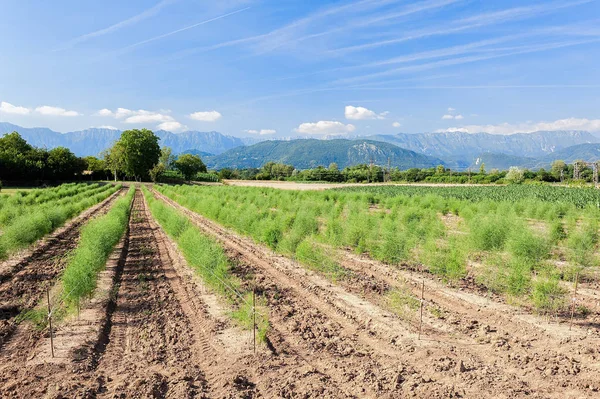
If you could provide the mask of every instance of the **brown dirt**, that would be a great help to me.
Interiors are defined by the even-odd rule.
[[[119,190],[108,198],[83,213],[49,236],[38,242],[30,249],[19,255],[0,264],[0,349],[14,331],[17,325],[15,319],[20,313],[33,308],[40,300],[47,289],[51,287],[53,281],[65,265],[65,257],[77,246],[81,227],[91,218],[106,213],[123,190]]]
[[[415,341],[414,333],[407,333],[408,327],[383,309],[376,295],[382,286],[400,286],[396,277],[373,273],[366,263],[352,268],[358,277],[339,286],[329,285],[286,258],[275,256],[270,251],[215,224],[198,215],[185,211],[201,229],[218,238],[223,244],[250,265],[254,273],[263,274],[269,283],[276,286],[277,297],[288,294],[283,298],[291,303],[286,309],[290,315],[296,315],[307,323],[296,322],[301,332],[307,324],[313,330],[308,334],[311,340],[322,335],[316,328],[333,323],[335,334],[324,332],[340,341],[352,337],[353,348],[360,346],[362,373],[377,370],[373,379],[378,389],[366,393],[378,396],[399,394],[429,397],[451,392],[462,394],[468,397],[594,397],[598,390],[598,349],[594,341],[581,331],[561,339],[553,336],[546,338],[541,328],[526,329],[532,316],[524,315],[513,322],[510,314],[504,314],[505,309],[492,307],[484,308],[485,298],[465,304],[461,293],[447,298],[440,294],[433,302],[429,286],[425,297],[430,306],[440,307],[441,318],[435,319],[429,314],[425,319],[424,341]],[[343,376],[359,367],[357,363],[342,362],[332,354]],[[408,375],[416,376],[416,381],[394,384],[387,368],[410,372],[397,374],[399,381],[408,381]],[[369,387],[368,382],[361,373],[356,373],[353,380],[357,387]],[[374,288],[370,294],[365,288],[364,281],[371,281]],[[270,302],[272,318],[278,306],[278,302]],[[319,313],[316,323],[307,308]],[[564,350],[554,350],[558,346],[570,343]],[[292,337],[297,333],[293,329],[287,331]],[[365,304],[363,297],[374,304]],[[161,196],[165,200],[175,206],[173,202]]]
[[[259,297],[265,300],[271,326],[266,345],[259,345],[256,356],[252,352],[250,332],[235,325],[228,316],[229,306],[213,294],[189,268],[175,245],[152,219],[140,191],[135,198],[128,232],[113,257],[114,269],[102,291],[116,292],[104,302],[104,310],[87,317],[85,338],[65,346],[59,361],[47,358],[48,337],[46,331],[36,333],[31,329],[19,329],[0,354],[0,397],[91,398],[141,397],[298,398],[402,398],[407,397],[430,398],[469,397],[598,398],[600,349],[598,336],[579,324],[570,333],[564,325],[549,323],[538,317],[481,296],[475,291],[451,289],[426,274],[399,269],[346,251],[337,251],[343,266],[352,272],[350,277],[334,283],[290,260],[174,203],[157,192],[153,194],[185,213],[203,232],[216,238],[224,247],[245,290],[255,285]],[[387,309],[384,296],[393,287],[418,296],[422,280],[426,282],[423,339],[417,340],[416,319],[398,317]],[[77,321],[69,320],[58,331],[69,332],[82,331]]]

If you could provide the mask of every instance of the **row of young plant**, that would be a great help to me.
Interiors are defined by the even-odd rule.
[[[131,186],[126,195],[116,200],[109,211],[105,215],[90,220],[82,229],[78,245],[70,257],[61,278],[63,297],[67,305],[71,308],[82,300],[91,296],[96,288],[99,273],[103,270],[110,255],[126,231],[129,221],[131,206],[136,188]]]
[[[105,185],[72,197],[68,197],[52,202],[37,206],[28,207],[26,211],[11,218],[9,223],[2,225],[2,233],[0,237],[0,260],[6,259],[15,252],[28,246],[44,236],[54,231],[68,220],[78,215],[85,210],[107,198],[122,187],[118,185]]]
[[[186,216],[172,207],[155,198],[146,187],[141,187],[153,217],[170,237],[176,242],[187,263],[202,280],[231,306],[233,310],[231,314],[232,318],[244,328],[253,329],[252,291],[249,282],[242,280],[233,273],[232,265],[221,246],[213,239],[204,234],[196,227],[190,221]],[[261,305],[257,307],[256,319],[257,325],[257,337],[260,341],[264,341],[269,328],[268,316],[262,305],[263,300],[258,300]]]
[[[357,186],[340,188],[334,191],[349,192],[359,192],[380,196],[416,196],[420,197],[430,195],[439,196],[450,199],[466,200],[476,202],[487,201],[498,202],[511,201],[509,202],[531,201],[537,203],[550,203],[569,207],[584,208],[589,207],[600,208],[600,191],[591,187],[568,187],[545,185],[523,184],[521,185],[497,186],[433,186],[413,185],[397,186],[393,185],[377,186]]]
[[[7,206],[32,205],[42,203],[75,195],[88,190],[98,187],[98,184],[80,183],[66,183],[59,186],[50,188],[44,188],[29,190],[25,191],[25,190],[18,191],[12,195],[4,195],[0,197],[0,208]]]
[[[18,217],[32,212],[38,209],[48,208],[52,208],[63,205],[68,203],[77,202],[87,197],[92,196],[110,189],[109,186],[93,184],[86,187],[82,187],[75,190],[72,189],[66,190],[71,195],[63,195],[59,197],[38,203],[33,202],[33,203],[26,202],[19,204],[8,204],[0,209],[0,227],[6,227],[13,223]]]
[[[288,191],[262,188],[223,187],[159,186],[158,190],[184,206],[247,235],[281,253],[295,257],[307,264],[334,276],[343,277],[343,270],[325,248],[350,248],[392,265],[404,264],[413,267],[421,267],[452,282],[470,275],[481,285],[523,303],[532,304],[541,311],[555,312],[565,305],[565,291],[560,280],[570,280],[577,272],[583,275],[597,266],[598,223],[599,211],[592,207],[581,209],[571,205],[526,199],[516,202],[487,200],[476,202],[433,195],[400,195],[394,196],[357,192]],[[535,208],[541,216],[555,215],[553,222],[528,219],[529,211]]]

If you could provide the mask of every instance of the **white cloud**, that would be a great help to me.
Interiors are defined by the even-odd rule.
[[[448,107],[447,111],[450,113],[452,113],[452,112],[456,111],[456,109],[451,107]]]
[[[167,115],[155,112],[143,110],[138,110],[132,115],[127,117],[124,121],[125,123],[136,124],[148,123],[157,122],[173,122],[174,118],[169,115]]]
[[[537,131],[581,130],[593,132],[600,132],[600,119],[572,118],[567,118],[549,122],[528,122],[516,124],[505,123],[494,125],[468,125],[460,127],[453,127],[436,131],[439,132],[456,132],[475,133],[484,132],[492,134],[497,134],[504,135],[518,133],[529,133]]]
[[[94,116],[111,117],[115,116],[113,112],[110,110],[105,108],[98,111],[94,114]]]
[[[445,120],[454,119],[454,116],[449,114],[446,114],[442,116],[442,119]]]
[[[94,114],[98,116],[112,117],[121,120],[125,123],[132,124],[141,124],[158,123],[157,128],[162,130],[175,131],[179,131],[187,128],[186,126],[175,120],[175,118],[168,114],[172,111],[163,109],[158,112],[139,109],[141,110],[134,110],[120,107],[115,111],[108,109],[101,109]]]
[[[397,128],[401,127],[401,123],[400,123],[396,121],[397,122],[393,122],[392,125],[393,127]]]
[[[454,117],[455,120],[460,120],[464,119],[463,115],[459,114],[455,116]]]
[[[214,111],[201,111],[190,114],[189,117],[194,120],[206,122],[213,122],[221,118],[222,114],[217,111],[213,110]]]
[[[97,127],[97,128],[101,129],[118,130],[119,130],[118,128],[113,126],[107,125],[102,125]]]
[[[380,114],[366,108],[362,107],[356,107],[349,105],[345,107],[345,115],[346,119],[355,120],[383,119],[389,112],[387,111]]]
[[[158,125],[158,129],[170,131],[174,132],[182,130],[186,128],[186,126],[185,126],[179,122],[175,121],[168,121],[162,123]]]
[[[7,102],[0,102],[0,113],[12,114],[21,115],[26,115],[30,113],[30,109],[26,108],[27,107],[16,106]]]
[[[35,111],[41,115],[50,116],[57,116],[72,117],[82,115],[77,112],[71,110],[67,110],[63,108],[44,105],[36,108]]]
[[[355,131],[355,126],[351,124],[345,125],[343,123],[336,121],[320,121],[313,123],[304,123],[300,124],[298,128],[295,129],[296,132],[305,134],[314,135],[333,135],[349,133]]]
[[[276,134],[277,132],[276,130],[272,129],[262,129],[260,130],[250,129],[248,130],[244,130],[246,133],[262,135],[267,135]]]

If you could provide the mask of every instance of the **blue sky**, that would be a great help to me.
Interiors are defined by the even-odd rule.
[[[64,1],[2,0],[0,32],[0,120],[27,126],[45,126],[63,132],[107,125],[121,129],[147,127],[151,129],[217,131],[230,135],[271,137],[386,134],[456,130],[505,134],[521,131],[577,129],[600,132],[600,0],[515,1],[435,0],[409,1],[381,0],[326,1],[304,0],[242,0]]]

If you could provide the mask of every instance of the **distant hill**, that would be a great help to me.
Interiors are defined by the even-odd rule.
[[[196,155],[204,159],[204,158],[209,157],[213,157],[216,155],[211,153],[210,153],[193,149],[189,149],[182,152],[182,154],[189,154]]]
[[[535,162],[536,158],[522,157],[512,155],[487,152],[479,155],[473,163],[469,167],[473,170],[478,170],[483,162],[485,165],[485,170],[489,172],[492,169],[506,170],[512,166],[524,166]]]
[[[62,133],[56,132],[46,128],[26,128],[8,123],[0,122],[0,136],[13,131],[19,132],[23,138],[36,147],[54,148],[60,146],[69,148],[78,156],[98,155],[104,150],[110,147],[121,136],[121,131],[101,128],[92,128],[81,131]],[[215,131],[207,132],[189,131],[176,133],[160,130],[154,133],[161,138],[160,145],[171,147],[174,153],[178,154],[191,149],[213,154],[219,154],[232,148],[256,143],[256,139],[252,138],[246,139],[225,135]]]
[[[582,131],[539,131],[531,133],[520,133],[509,135],[499,135],[484,133],[464,133],[460,132],[444,133],[425,133],[409,134],[401,133],[394,135],[378,135],[363,137],[374,140],[388,142],[403,148],[435,157],[453,161],[463,168],[473,164],[480,155],[485,153],[504,154],[520,157],[535,158],[551,154],[571,146],[587,143],[599,143],[600,139],[588,132]]]
[[[590,144],[582,144],[571,146],[546,156],[537,159],[523,165],[532,169],[549,168],[552,162],[556,160],[562,160],[568,163],[572,163],[577,160],[582,160],[590,162],[600,161],[600,143],[594,143]]]
[[[208,166],[217,169],[226,168],[257,168],[270,161],[290,164],[300,169],[312,168],[320,165],[326,167],[334,161],[341,168],[358,164],[369,164],[372,160],[374,164],[383,166],[388,164],[388,158],[391,165],[403,169],[414,168],[426,168],[445,163],[441,160],[398,147],[389,143],[379,142],[371,140],[352,140],[340,139],[332,140],[299,139],[286,141],[266,141],[249,146],[233,149],[205,160]]]

